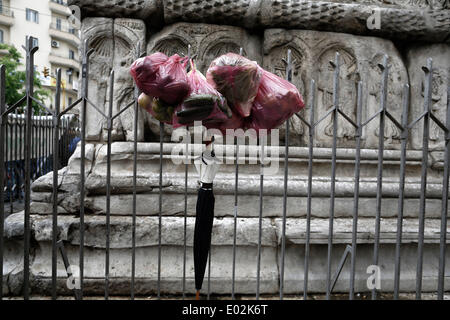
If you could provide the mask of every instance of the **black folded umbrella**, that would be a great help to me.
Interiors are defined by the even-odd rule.
[[[196,219],[194,233],[194,245],[193,249],[194,257],[195,285],[196,291],[196,298],[198,301],[203,282],[209,252],[211,244],[211,237],[214,215],[214,206],[215,200],[212,186],[214,177],[218,170],[220,161],[216,158],[213,149],[211,152],[207,151],[203,152],[201,156],[194,161],[196,168],[199,173],[200,177],[201,186],[198,191],[198,197],[196,207]]]
[[[197,291],[197,300],[199,297],[199,293],[202,287],[211,241],[211,237],[214,215],[214,206],[215,200],[212,189],[206,189],[204,184],[198,191],[198,196],[196,208],[196,218],[194,234],[194,259],[195,281],[195,287]]]

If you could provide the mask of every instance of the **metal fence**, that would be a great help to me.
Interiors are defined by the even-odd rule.
[[[74,152],[76,144],[79,139],[79,129],[75,115],[69,115],[62,117],[58,135],[59,137],[57,146],[54,148],[52,138],[55,130],[52,117],[47,115],[42,115],[38,116],[32,116],[32,129],[30,178],[33,181],[53,170],[53,159],[52,155],[55,149],[58,151],[58,162],[55,166],[59,169],[67,165],[70,157]],[[24,114],[19,114],[17,109],[12,113],[8,114],[6,118],[5,129],[4,155],[5,177],[4,201],[9,202],[10,206],[10,213],[13,213],[13,202],[17,200],[23,200],[24,194],[24,182],[25,170],[24,159],[25,155],[24,151],[25,141],[25,124],[26,120]]]
[[[357,252],[361,138],[363,128],[370,122],[379,119],[379,144],[378,148],[375,235],[373,246],[373,264],[378,265],[380,238],[380,226],[382,197],[384,137],[385,121],[391,121],[401,133],[401,138],[397,227],[395,258],[394,298],[399,299],[400,271],[400,255],[402,248],[402,230],[403,222],[406,156],[406,148],[410,129],[419,123],[423,123],[423,148],[417,253],[416,298],[421,299],[422,289],[425,215],[426,207],[429,127],[432,120],[445,134],[445,152],[442,185],[442,205],[439,248],[439,260],[437,298],[443,300],[444,290],[448,200],[450,104],[448,100],[446,124],[437,119],[430,108],[433,74],[432,60],[428,59],[425,68],[425,89],[423,114],[408,124],[409,86],[405,84],[403,92],[403,112],[400,120],[396,119],[386,107],[389,68],[387,55],[379,66],[382,72],[380,109],[362,122],[362,82],[357,83],[357,112],[356,121],[344,113],[339,101],[340,57],[336,52],[335,60],[330,62],[333,69],[333,106],[324,116],[316,121],[312,111],[310,120],[296,114],[309,130],[308,176],[305,257],[303,298],[308,299],[308,285],[311,236],[311,207],[313,181],[312,172],[314,153],[314,128],[328,117],[332,118],[333,138],[331,152],[331,180],[326,283],[326,298],[330,299],[334,286],[349,255],[351,260],[349,298],[354,299],[354,287]],[[110,279],[111,150],[113,121],[128,109],[134,107],[134,139],[131,272],[130,277],[131,299],[135,298],[136,240],[136,201],[138,102],[139,90],[135,87],[133,101],[113,115],[114,70],[109,76],[109,101],[105,112],[88,99],[89,77],[89,58],[93,51],[85,40],[82,51],[82,82],[80,98],[63,111],[60,111],[61,71],[57,71],[55,110],[50,110],[44,107],[52,116],[53,144],[50,148],[54,164],[59,162],[58,149],[62,117],[78,105],[81,112],[80,121],[80,180],[79,247],[80,289],[74,289],[75,299],[82,299],[84,285],[85,209],[83,205],[85,198],[86,114],[88,104],[105,118],[107,124],[106,211],[106,243],[104,280],[105,284],[105,299],[109,299]],[[332,271],[333,228],[334,224],[338,117],[342,118],[356,129],[354,169],[354,195],[352,217],[352,241],[343,254],[337,270]],[[24,253],[23,298],[30,299],[30,188],[33,177],[33,130],[32,103],[40,103],[33,98],[33,56],[37,49],[29,38],[27,45],[27,94],[14,105],[7,107],[5,103],[5,68],[0,66],[0,101],[1,113],[0,160],[4,165],[9,154],[4,143],[8,126],[6,119],[20,104],[26,103],[26,115],[23,119],[25,142],[23,147],[25,207],[24,212]],[[284,286],[289,155],[289,124],[285,129],[284,164],[284,191],[283,195],[279,290],[279,297],[283,300]],[[53,206],[52,223],[53,227],[52,250],[52,298],[57,299],[57,251],[60,247],[66,269],[68,264],[63,244],[57,237],[58,214],[57,209],[58,167],[53,165]],[[157,297],[161,298],[161,282],[162,182],[164,125],[160,124],[159,183],[159,223]],[[235,161],[234,217],[232,287],[231,298],[235,298],[236,230],[239,207],[238,198],[239,164]],[[259,235],[256,283],[256,299],[260,299],[261,242],[263,209],[264,176],[261,170],[259,200]],[[185,167],[184,222],[183,299],[186,292],[186,236],[188,163]],[[0,198],[0,269],[2,271],[4,245],[3,234],[5,214],[4,209],[4,197]],[[291,53],[288,49],[286,63],[286,79],[291,82],[292,76]],[[309,105],[313,111],[315,104],[315,82],[311,80]],[[6,170],[0,170],[0,189],[4,188],[4,178]],[[140,56],[140,43],[135,46],[136,58]],[[239,153],[239,144],[236,138],[235,159]],[[373,289],[371,298],[376,299],[379,291]],[[210,293],[208,271],[208,298]],[[209,258],[209,271],[212,262]]]

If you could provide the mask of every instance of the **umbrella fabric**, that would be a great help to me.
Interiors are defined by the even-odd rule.
[[[212,226],[213,226],[214,210],[214,206],[215,200],[212,189],[208,184],[203,184],[203,186],[207,185],[208,188],[203,187],[198,190],[198,197],[196,207],[196,219],[194,233],[194,257],[195,285],[197,291],[201,289],[205,272],[208,255],[210,249]]]

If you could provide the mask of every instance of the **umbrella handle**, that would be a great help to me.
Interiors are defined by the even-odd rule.
[[[200,290],[197,290],[196,292],[196,296],[195,300],[200,300]]]

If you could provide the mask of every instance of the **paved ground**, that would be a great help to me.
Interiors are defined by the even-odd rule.
[[[434,293],[422,293],[422,300],[437,300],[437,295]],[[404,293],[400,295],[400,300],[415,300],[415,293]],[[370,300],[371,296],[370,293],[365,293],[361,294],[355,294],[355,300]],[[234,300],[255,300],[255,295],[236,295]],[[261,295],[259,300],[279,300],[279,295]],[[348,300],[348,294],[336,294],[332,296],[332,300]],[[295,295],[285,295],[283,300],[303,300],[303,296]],[[231,295],[223,296],[215,296],[211,295],[210,300],[231,300]],[[325,295],[321,295],[310,294],[307,299],[314,300],[325,300]],[[139,296],[134,298],[137,300],[157,300],[157,296]],[[161,300],[181,300],[182,296],[161,296]],[[393,295],[391,294],[381,294],[378,300],[393,300]],[[31,296],[30,300],[48,300],[52,297],[40,296]],[[105,296],[92,296],[90,297],[85,297],[84,300],[103,300]],[[109,300],[129,300],[129,297],[121,296],[112,296]],[[57,299],[64,300],[71,300],[75,298],[69,296],[62,296]],[[5,297],[4,300],[21,300],[21,297]],[[444,300],[450,300],[450,292],[444,295]],[[196,297],[188,295],[185,299],[191,300]],[[206,300],[206,296],[201,296],[202,300]]]

